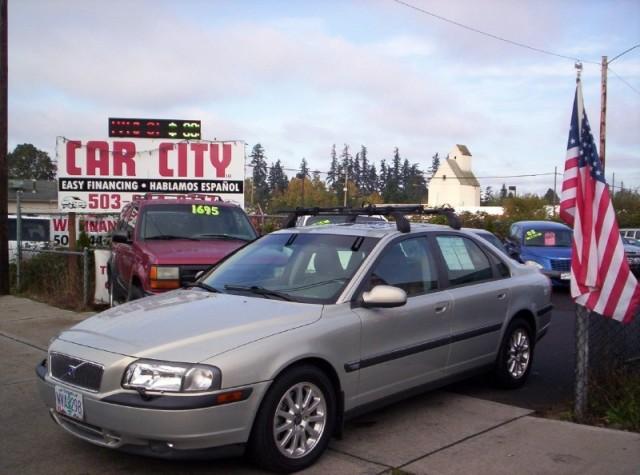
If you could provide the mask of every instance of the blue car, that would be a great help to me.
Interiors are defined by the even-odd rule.
[[[570,277],[572,234],[572,229],[562,223],[547,221],[520,221],[512,224],[510,229],[509,242],[507,246],[508,254],[515,259],[523,263],[537,268],[551,279],[552,284],[557,287],[569,285]]]

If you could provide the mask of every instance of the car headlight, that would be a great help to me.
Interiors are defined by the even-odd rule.
[[[531,260],[528,260],[523,264],[534,267],[540,270],[544,269],[544,267],[539,263],[535,261]]]
[[[151,266],[149,275],[150,281],[150,285],[152,289],[171,289],[180,287],[180,268],[177,266],[155,266]]]
[[[125,371],[122,386],[127,389],[167,392],[194,392],[215,390],[220,389],[221,381],[221,373],[219,369],[212,366],[197,364],[188,364],[147,360],[139,360],[130,364]]]

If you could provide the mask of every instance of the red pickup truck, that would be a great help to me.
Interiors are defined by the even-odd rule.
[[[107,267],[109,292],[111,305],[180,287],[193,282],[198,274],[209,269],[220,260],[243,245],[257,238],[256,232],[242,208],[234,204],[222,201],[219,197],[210,195],[173,195],[149,193],[145,195],[135,195],[133,201],[124,207],[112,236],[112,253]]]

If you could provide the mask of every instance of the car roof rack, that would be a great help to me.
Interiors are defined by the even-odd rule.
[[[148,192],[144,194],[133,194],[133,200],[158,200],[171,199],[175,200],[186,199],[197,199],[205,201],[224,201],[219,195],[212,195],[197,193],[178,194],[162,193],[156,193]]]
[[[457,230],[461,228],[461,224],[459,218],[455,213],[454,209],[445,207],[435,208],[428,208],[422,205],[393,206],[385,205],[373,205],[369,204],[360,208],[338,207],[334,207],[322,208],[318,207],[306,208],[299,207],[293,210],[286,210],[282,211],[290,214],[284,219],[283,228],[290,228],[295,227],[297,218],[301,216],[316,216],[320,215],[325,216],[346,216],[350,218],[349,222],[354,223],[357,217],[363,215],[368,216],[377,215],[390,216],[395,219],[397,230],[403,233],[408,233],[411,228],[410,223],[405,215],[441,215],[445,216],[450,227]]]

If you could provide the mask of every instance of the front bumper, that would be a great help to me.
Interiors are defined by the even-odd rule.
[[[88,442],[104,447],[164,458],[174,458],[239,454],[249,437],[253,420],[269,382],[258,383],[243,389],[251,389],[251,395],[245,400],[227,404],[189,409],[163,409],[144,407],[145,403],[141,396],[136,406],[104,401],[107,397],[113,400],[115,396],[89,392],[52,379],[42,363],[37,369],[39,392],[54,421],[69,433]],[[56,412],[55,386],[61,386],[83,394],[84,420],[76,420]],[[162,407],[158,402],[162,395],[149,402]],[[123,390],[122,395],[132,396]]]
[[[563,272],[554,270],[542,269],[541,268],[540,272],[547,276],[551,281],[554,286],[568,286],[570,282],[570,271]]]

